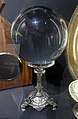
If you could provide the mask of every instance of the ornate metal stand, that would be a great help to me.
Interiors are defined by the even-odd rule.
[[[57,105],[53,100],[53,98],[50,98],[48,94],[43,90],[42,81],[41,80],[42,76],[45,72],[46,71],[41,68],[38,68],[33,70],[35,71],[33,72],[37,73],[37,84],[34,91],[31,92],[28,96],[28,98],[24,99],[24,102],[21,106],[22,111],[25,111],[27,107],[27,106],[31,106],[37,110],[40,111],[44,108],[46,107],[44,106],[50,105],[54,108],[52,109],[55,110],[57,106]]]

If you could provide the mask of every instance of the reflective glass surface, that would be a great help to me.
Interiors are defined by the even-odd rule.
[[[65,48],[67,40],[67,28],[65,22],[55,11],[48,8],[42,7],[33,7],[28,9],[27,9],[18,16],[15,20],[12,25],[11,31],[11,35],[13,40],[16,45],[16,50],[20,57],[21,57],[28,62],[32,64],[47,64],[54,60],[61,55],[61,54]]]
[[[5,53],[5,54],[0,55],[0,80],[10,80],[15,79],[15,77],[21,74],[22,70],[22,64],[20,60],[18,60],[20,59],[12,55],[8,54]]]

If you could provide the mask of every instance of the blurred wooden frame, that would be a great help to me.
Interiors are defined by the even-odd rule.
[[[5,5],[5,1],[4,0],[0,0],[0,14]]]
[[[17,77],[13,80],[9,81],[5,81],[1,80],[3,81],[0,80],[0,90],[5,89],[17,87],[22,86],[31,85],[32,83],[32,69],[28,67],[26,62],[22,59],[21,59],[23,67],[22,72],[22,74]],[[16,56],[17,56],[17,55],[12,44],[12,41],[10,33],[11,27],[11,25],[4,17],[0,16],[0,52],[6,52],[4,51],[9,52],[13,55]],[[5,4],[4,0],[0,0],[0,12],[1,12]]]

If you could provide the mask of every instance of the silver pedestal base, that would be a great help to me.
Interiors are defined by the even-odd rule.
[[[55,110],[57,106],[57,105],[53,100],[53,99],[49,97],[49,95],[45,92],[44,92],[42,84],[42,75],[46,73],[45,72],[44,68],[47,68],[53,65],[54,65],[55,61],[53,61],[49,64],[45,65],[41,65],[37,66],[29,64],[30,67],[34,67],[35,69],[34,68],[34,73],[38,74],[37,75],[37,83],[34,91],[31,92],[28,96],[28,98],[24,99],[24,102],[21,106],[22,111],[25,111],[28,106],[31,106],[35,109],[39,111],[40,111],[48,105],[50,105],[54,108],[52,109]]]
[[[57,106],[57,104],[52,100],[54,99],[50,98],[48,94],[42,90],[41,91],[39,90],[40,91],[34,90],[36,91],[32,91],[28,96],[28,98],[24,99],[24,102],[21,106],[22,111],[25,111],[28,106],[31,106],[35,109],[39,111],[40,111],[44,108],[46,107],[44,106],[51,105],[53,110],[55,110]]]

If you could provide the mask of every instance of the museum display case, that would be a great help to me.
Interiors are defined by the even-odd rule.
[[[9,63],[11,64],[6,63],[6,60],[3,65],[6,65],[6,69],[8,68],[9,72],[12,64],[13,66],[13,64],[15,60],[15,67],[18,67],[19,61],[23,62],[22,63],[22,73],[21,75],[17,72],[14,73],[18,74],[15,78],[11,78],[11,80],[8,80],[8,78],[0,80],[0,118],[3,119],[38,119],[36,118],[45,119],[76,119],[76,116],[74,112],[75,107],[77,107],[77,102],[72,96],[69,90],[69,87],[76,82],[77,76],[77,58],[75,55],[77,55],[77,32],[76,28],[77,20],[77,13],[76,16],[72,18],[76,20],[76,22],[73,21],[71,22],[73,12],[75,13],[74,11],[78,4],[78,0],[64,0],[66,1],[60,0],[21,0],[4,0],[6,1],[1,0],[2,3],[3,1],[3,6],[1,6],[1,10],[0,13],[1,13],[0,22],[1,25],[0,28],[5,30],[2,31],[1,37],[5,36],[5,40],[0,39],[1,43],[3,40],[4,44],[5,44],[5,42],[11,43],[12,41],[11,37],[9,36],[11,35],[9,31],[8,32],[8,27],[10,31],[10,28],[12,23],[19,14],[24,10],[34,6],[43,6],[47,7],[51,9],[55,9],[64,19],[66,22],[68,26],[68,30],[70,29],[69,35],[70,43],[68,42],[66,49],[56,60],[54,65],[52,67],[46,68],[46,71],[45,76],[43,73],[43,79],[42,81],[45,92],[52,98],[54,99],[54,101],[57,105],[57,106],[56,110],[52,110],[54,109],[49,105],[41,111],[34,110],[30,105],[24,113],[21,109],[21,104],[25,103],[24,102],[24,100],[33,90],[34,92],[34,86],[36,86],[36,75],[34,72],[33,67],[32,69],[27,67],[27,62],[25,62],[23,58],[19,58],[20,60],[17,59],[18,56],[15,50],[13,51],[9,49],[14,45],[11,45],[8,50],[8,47],[5,50],[5,45],[4,46],[5,52],[9,51],[12,55],[12,51],[15,59],[14,61]],[[5,59],[12,61],[12,60],[2,57],[2,61],[0,57],[0,59],[3,63],[3,59],[5,60]],[[2,72],[1,76],[5,76],[1,69],[0,70],[0,74]],[[0,49],[3,50],[3,44],[2,46],[0,42]],[[67,57],[67,52],[70,52]],[[20,75],[22,78],[19,79]],[[14,68],[10,70],[12,71]],[[75,41],[72,40],[75,39]],[[4,71],[6,71],[7,74],[7,70]],[[75,37],[74,35],[75,32]],[[71,45],[74,44],[73,46]],[[74,45],[74,50],[73,48]],[[71,65],[71,70],[70,68]],[[21,74],[21,69],[20,72]],[[7,90],[2,90],[5,89]],[[74,59],[73,58],[74,55]]]

